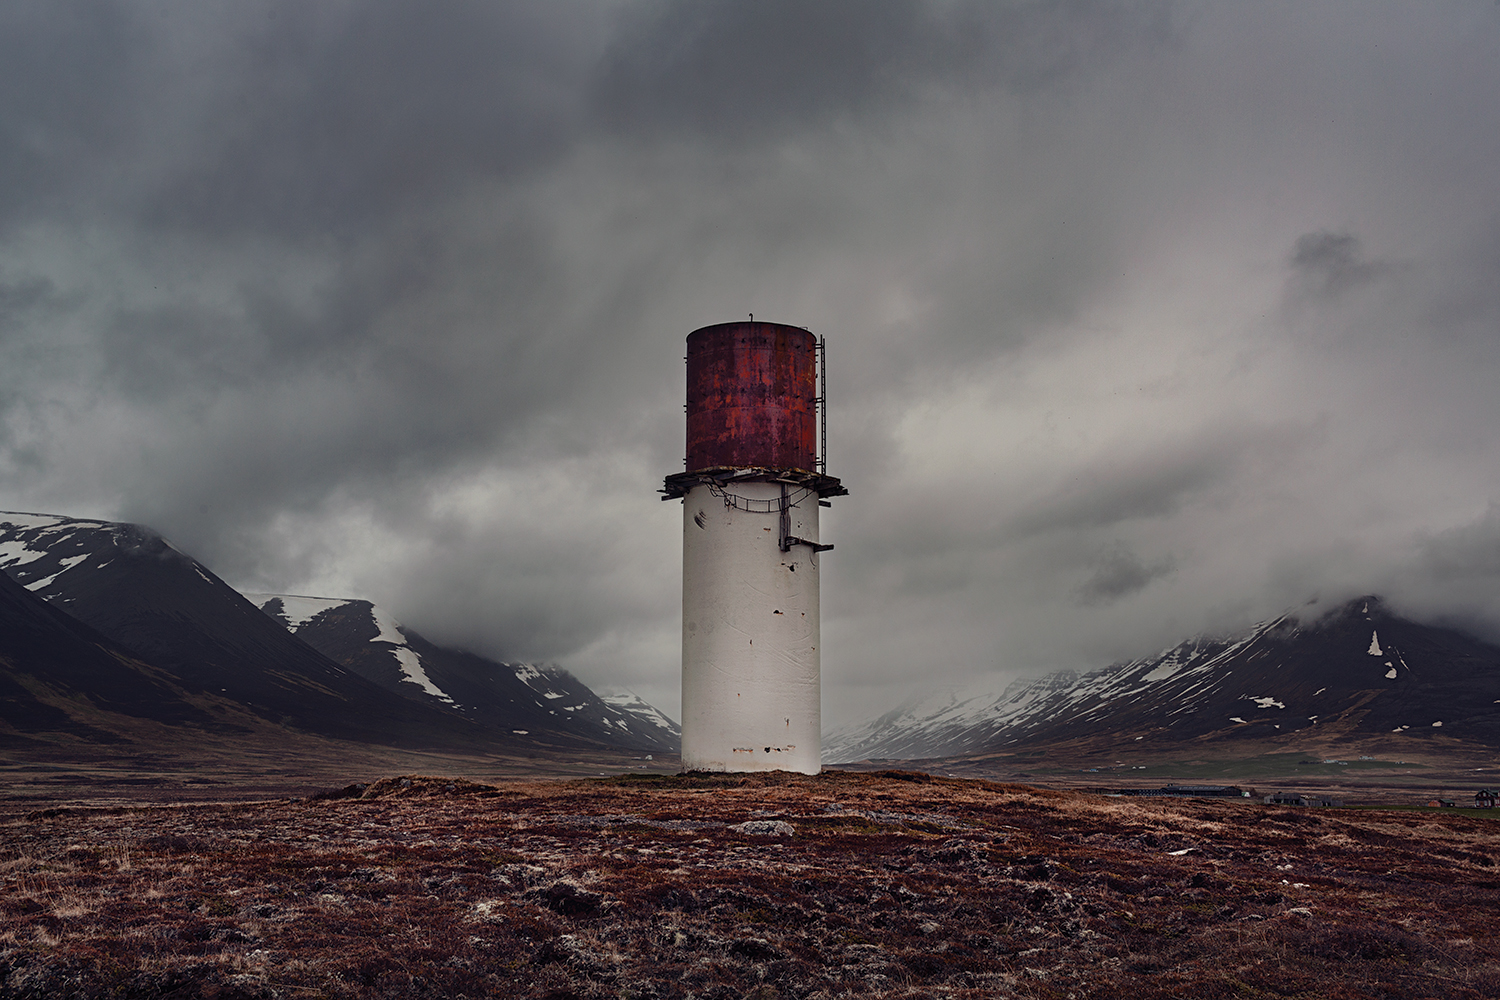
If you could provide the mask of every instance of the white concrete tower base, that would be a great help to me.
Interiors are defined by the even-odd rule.
[[[779,508],[784,488],[789,496],[785,533],[810,543],[818,540],[818,494],[799,487],[751,481],[725,486],[731,504],[704,484],[693,487],[684,497],[682,764],[688,770],[735,771],[783,770],[812,774],[820,772],[821,699],[818,553],[808,544],[795,544],[781,552],[782,519]]]

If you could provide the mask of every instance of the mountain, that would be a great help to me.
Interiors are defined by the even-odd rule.
[[[30,591],[108,640],[112,648],[151,666],[159,688],[145,688],[136,701],[163,698],[159,712],[187,711],[173,707],[184,695],[237,703],[259,718],[317,735],[389,745],[485,748],[499,741],[515,745],[517,736],[477,728],[456,713],[441,711],[398,697],[321,654],[266,617],[244,597],[150,529],[135,525],[52,515],[0,512],[0,569]],[[112,691],[123,698],[123,680],[114,676]]]
[[[1395,615],[1375,596],[1344,604],[1309,623],[1290,613],[1228,638],[1197,637],[1150,657],[1085,673],[1065,672],[1013,683],[997,693],[982,683],[912,701],[877,719],[840,730],[825,739],[824,759],[830,761],[948,757],[1067,742],[1121,744],[1144,740],[1222,744],[1312,733],[1327,739],[1445,740],[1500,747],[1500,648],[1452,630],[1419,624]]]
[[[627,689],[615,687],[598,688],[597,694],[608,705],[639,720],[640,725],[672,732],[672,746],[674,750],[680,749],[680,726],[662,711]]]
[[[59,611],[26,590],[4,573],[0,573],[0,746],[32,745],[41,734],[62,734],[93,743],[121,743],[119,721],[145,719],[172,725],[193,725],[209,729],[236,728],[192,700],[156,670],[84,624]]]
[[[498,662],[469,652],[438,646],[367,601],[272,594],[246,594],[249,601],[326,656],[380,686],[417,702],[452,711],[478,724],[519,735],[543,733],[593,741],[606,746],[650,752],[675,752],[679,745],[680,732],[671,719],[635,696],[602,698],[562,668]]]

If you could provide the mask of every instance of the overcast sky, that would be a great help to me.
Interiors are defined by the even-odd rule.
[[[888,0],[479,3],[438,0],[11,0],[0,7],[0,508],[145,522],[242,589],[370,598],[430,638],[504,658],[560,662],[591,683],[628,685],[673,714],[678,710],[681,508],[654,493],[683,460],[683,338],[696,327],[747,316],[811,327],[829,341],[829,470],[851,489],[824,517],[824,718],[833,724],[890,708],[915,686],[1091,667],[1156,651],[1194,632],[1235,628],[1303,603],[1381,592],[1401,609],[1500,636],[1500,6],[1492,0],[1423,3],[895,2]]]

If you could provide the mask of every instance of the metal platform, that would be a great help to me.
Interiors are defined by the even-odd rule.
[[[673,474],[665,477],[662,500],[683,498],[695,486],[706,485],[722,490],[737,483],[770,482],[806,489],[822,498],[847,495],[848,491],[838,479],[821,473],[798,469],[778,469],[758,467],[726,467],[720,466]]]

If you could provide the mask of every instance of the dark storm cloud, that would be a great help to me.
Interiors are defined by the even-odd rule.
[[[59,301],[55,284],[46,277],[29,277],[9,282],[4,273],[0,271],[0,352],[6,353],[13,342],[24,343],[25,325],[58,313],[66,305]],[[0,381],[0,455],[23,466],[34,466],[38,457],[36,450],[30,447],[16,450],[12,409],[19,405],[24,406],[30,398],[23,385],[10,384]],[[24,361],[29,349],[13,355],[17,360]]]
[[[1099,460],[1077,471],[1072,481],[1011,522],[1013,530],[1024,534],[1095,529],[1134,519],[1166,517],[1180,508],[1185,501],[1225,480],[1243,451],[1253,443],[1246,435],[1234,433],[1195,441],[1171,450],[1166,447]]]
[[[627,8],[622,29],[604,60],[594,88],[594,105],[612,128],[638,136],[676,130],[740,140],[853,118],[875,109],[883,112],[955,86],[998,85],[1029,91],[1051,84],[1083,67],[1095,68],[1122,48],[1169,37],[1171,4],[1156,2],[1129,4],[1081,0],[1056,4],[897,0],[833,0],[812,4],[789,0],[758,0],[752,3],[701,3],[690,0],[667,0]]]
[[[1458,581],[1467,584],[1481,583],[1491,590],[1500,582],[1500,504],[1491,504],[1486,513],[1476,521],[1437,534],[1422,545],[1422,556],[1427,570],[1443,582]]]
[[[956,493],[940,519],[929,515],[930,495],[920,490],[881,502],[872,516],[879,523],[862,525],[870,543],[841,554],[841,562],[853,566],[855,578],[900,580],[890,591],[908,599],[972,588],[992,570],[997,555],[1014,546],[1051,546],[1052,572],[1069,573],[1082,565],[1092,576],[1081,592],[1090,604],[1129,593],[1134,555],[1124,551],[1119,542],[1100,546],[1109,531],[1122,524],[1164,520],[1226,480],[1252,443],[1230,434],[1154,452],[1138,449],[1080,463],[1064,483],[1023,504],[1012,493],[980,489],[972,473],[952,486]],[[1137,569],[1146,574],[1141,585],[1171,569],[1157,561]],[[883,524],[901,523],[900,531],[883,530]]]
[[[55,297],[55,284],[45,277],[33,277],[9,283],[0,274],[0,331],[22,320],[26,314],[52,301]]]
[[[1425,318],[1446,331],[1464,331],[1500,346],[1500,215],[1491,218],[1478,235],[1444,261],[1441,270],[1443,281],[1430,296],[1425,308]]]
[[[469,185],[503,180],[551,166],[600,127],[631,139],[684,128],[702,137],[778,139],[834,120],[883,115],[936,88],[994,85],[1033,90],[1106,62],[1116,52],[1169,35],[1168,3],[852,3],[629,4],[612,11],[575,0],[498,5],[388,0],[359,4],[309,4],[288,0],[259,0],[233,5],[150,5],[118,2],[8,5],[1,35],[0,161],[8,170],[0,211],[40,207],[85,182],[145,224],[202,232],[255,232],[281,237],[359,239],[405,211],[449,198]],[[160,159],[130,186],[104,171]]]
[[[449,201],[549,163],[572,141],[597,10],[590,5],[553,2],[491,6],[451,2],[326,4],[251,2],[229,4],[66,3],[7,5],[0,19],[0,221],[74,225],[83,241],[107,231],[130,266],[93,283],[71,274],[71,315],[31,324],[32,342],[13,344],[12,363],[45,355],[72,386],[94,385],[98,404],[126,403],[164,426],[145,428],[125,514],[177,524],[175,534],[208,557],[220,556],[230,526],[271,517],[287,503],[303,508],[348,485],[439,469],[485,448],[557,388],[540,375],[561,366],[529,364],[537,314],[552,308],[559,281],[542,232],[523,207],[501,215],[496,236],[456,242]],[[4,396],[62,415],[39,370]],[[23,258],[3,275],[20,291],[52,282],[45,260]],[[467,295],[486,268],[480,300],[432,318],[436,302]],[[499,322],[478,320],[506,296],[514,297]],[[53,434],[31,443],[45,455],[66,446]],[[320,401],[341,408],[332,421]]]
[[[1420,533],[1410,558],[1386,570],[1379,582],[1392,601],[1393,605],[1414,616],[1431,620],[1500,643],[1500,501],[1492,501],[1483,515],[1445,530]]]
[[[1388,263],[1366,257],[1360,238],[1352,234],[1320,231],[1302,235],[1297,240],[1289,258],[1291,267],[1302,287],[1319,295],[1332,297],[1354,288],[1374,282],[1391,270]]]
[[[131,74],[142,40],[123,11],[111,4],[74,0],[20,0],[0,6],[0,179],[0,232],[8,225],[49,212],[69,212],[77,187],[98,179],[96,170],[127,141],[135,116]]]
[[[642,677],[675,665],[678,511],[652,492],[681,462],[682,339],[693,327],[750,313],[809,325],[832,340],[833,461],[854,492],[828,515],[828,685],[893,676],[937,647],[956,669],[1088,666],[1179,638],[1211,618],[1272,611],[1310,589],[1368,591],[1400,553],[1433,596],[1491,576],[1454,559],[1487,549],[1472,514],[1500,497],[1492,472],[1500,240],[1492,164],[1497,160],[1493,5],[1226,5],[1143,2],[533,2],[224,0],[21,1],[0,8],[0,479],[9,506],[144,521],[254,590],[347,586],[422,630],[501,655],[586,658],[602,681],[627,658]],[[1480,535],[1449,543],[1442,531],[1466,523]]]
[[[552,161],[577,133],[577,76],[588,49],[562,34],[565,27],[590,21],[590,9],[577,1],[491,5],[442,0],[423,4],[377,0],[348,6],[274,1],[255,5],[262,23],[246,27],[230,58],[227,83],[197,115],[193,141],[146,199],[146,212],[159,223],[198,229],[269,230],[278,234],[358,236],[391,215],[482,179],[504,178]]]
[[[1115,545],[1099,554],[1093,561],[1093,575],[1077,589],[1080,602],[1086,605],[1105,605],[1142,590],[1155,580],[1169,575],[1176,569],[1176,560],[1170,556],[1148,563],[1124,545]]]
[[[529,197],[524,190],[606,133],[633,143],[662,129],[690,131],[708,159],[751,136],[769,143],[836,121],[879,120],[937,87],[1036,89],[1161,33],[1165,7],[1155,4],[639,4],[609,14],[592,4],[536,3],[495,7],[453,2],[320,5],[269,0],[220,7],[118,3],[68,8],[56,24],[32,7],[23,28],[68,58],[22,61],[28,87],[52,96],[33,113],[45,148],[69,152],[72,172],[38,161],[35,178],[128,222],[145,249],[132,294],[95,294],[74,319],[97,339],[77,375],[96,385],[101,401],[126,403],[162,421],[132,469],[126,515],[162,523],[228,573],[260,564],[226,526],[264,523],[288,509],[313,510],[341,491],[380,492],[393,517],[410,516],[422,481],[481,455],[507,455],[559,409],[586,416],[619,404],[632,388],[619,374],[653,369],[637,346],[654,334],[635,325],[651,295],[696,253],[686,244],[654,263],[644,256],[578,295],[576,264],[559,245],[559,226],[572,212],[635,196],[628,166],[599,178],[576,206],[554,191]],[[738,212],[753,223],[738,236],[771,252],[836,232],[852,205],[821,210],[788,187]],[[571,323],[559,316],[596,296]],[[486,206],[483,223],[468,217],[474,203]]]

